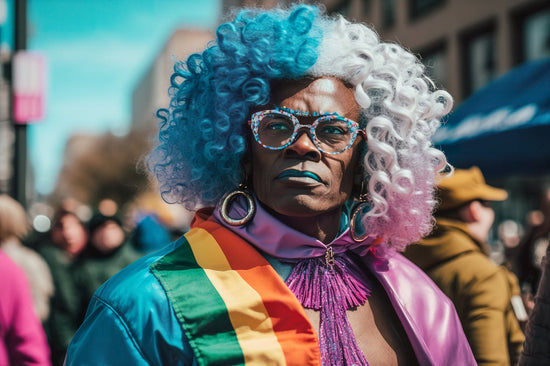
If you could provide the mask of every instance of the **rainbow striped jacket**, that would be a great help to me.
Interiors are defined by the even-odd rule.
[[[253,246],[234,233],[212,219],[196,217],[192,229],[181,238],[163,249],[140,259],[117,274],[98,289],[89,305],[85,320],[73,338],[67,354],[66,365],[242,365],[246,364],[267,365],[320,365],[320,352],[317,337],[300,304],[274,269]],[[365,263],[384,287],[393,306],[405,329],[420,365],[472,365],[476,364],[452,304],[427,277],[424,273],[401,255],[394,255],[385,267],[376,266],[366,255]]]

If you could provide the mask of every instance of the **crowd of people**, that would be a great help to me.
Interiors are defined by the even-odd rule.
[[[283,364],[296,365],[542,365],[550,363],[550,246],[537,262],[532,248],[549,238],[550,211],[518,241],[521,255],[510,265],[493,263],[487,241],[496,216],[491,203],[508,199],[506,191],[488,184],[479,168],[454,169],[430,141],[443,116],[450,112],[453,98],[446,92],[435,88],[417,57],[402,47],[381,41],[372,29],[339,16],[328,16],[317,6],[295,5],[280,10],[244,9],[218,28],[216,40],[201,52],[175,64],[169,108],[160,110],[159,143],[148,157],[149,168],[158,180],[162,198],[196,211],[189,231],[175,238],[157,227],[150,216],[140,221],[128,236],[119,215],[99,211],[84,223],[72,210],[60,206],[54,215],[51,230],[41,239],[25,243],[28,227],[25,210],[9,196],[0,198],[0,364],[107,365]],[[534,299],[527,305],[521,290],[527,282]],[[542,209],[550,207],[550,194]]]
[[[71,209],[62,204],[53,215],[51,229],[45,233],[29,232],[29,220],[23,206],[7,195],[0,195],[0,248],[2,273],[0,277],[2,310],[0,316],[0,336],[4,341],[0,350],[0,365],[63,365],[68,346],[74,334],[82,322],[89,302],[96,290],[110,277],[145,254],[142,221],[128,233],[118,212],[104,213],[98,211],[88,220],[84,221]],[[147,216],[148,235],[164,235],[169,242],[170,231],[152,216]],[[9,302],[5,307],[3,301]]]

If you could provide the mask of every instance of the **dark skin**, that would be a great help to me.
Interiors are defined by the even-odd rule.
[[[252,185],[259,201],[275,216],[290,227],[316,238],[325,243],[330,243],[337,235],[343,205],[351,196],[354,178],[358,173],[361,139],[357,138],[353,146],[340,154],[333,155],[325,154],[319,151],[305,130],[302,130],[294,143],[282,150],[269,150],[254,142],[252,144]],[[356,121],[359,117],[359,108],[353,96],[353,91],[336,78],[321,78],[313,81],[309,80],[286,84],[289,87],[277,87],[272,94],[272,102],[276,105],[306,112],[335,113]],[[287,169],[311,172],[319,177],[319,181],[304,177],[293,177],[283,180],[278,176]],[[316,117],[300,117],[300,123],[305,124],[312,123]]]
[[[252,186],[260,203],[273,215],[288,226],[328,244],[337,236],[343,204],[351,197],[355,179],[360,175],[361,137],[357,138],[351,148],[339,154],[331,155],[319,151],[305,130],[301,130],[295,142],[281,150],[270,150],[263,147],[253,139],[251,143],[252,159],[251,163],[252,177]],[[416,365],[416,359],[404,330],[384,290],[376,280],[372,279],[372,294],[364,305],[348,311],[347,315],[356,337],[359,347],[371,365]],[[312,79],[280,83],[272,88],[272,105],[263,109],[269,109],[273,106],[282,106],[304,112],[336,113],[358,122],[360,109],[355,100],[353,90],[339,79],[328,77]],[[319,331],[319,312],[309,309],[304,310],[315,330]],[[280,174],[290,169],[315,174],[318,179],[298,174],[290,177]],[[312,124],[316,117],[299,117],[301,124]]]

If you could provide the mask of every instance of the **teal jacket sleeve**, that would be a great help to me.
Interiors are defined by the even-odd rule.
[[[164,254],[174,248],[172,244],[165,249],[140,259],[112,277],[97,290],[89,304],[85,319],[71,341],[66,358],[66,366],[109,365],[172,365],[177,366],[196,365],[197,361],[181,326],[177,319],[172,305],[159,281],[150,270],[151,264]]]
[[[79,330],[74,336],[67,354],[65,365],[69,366],[76,365],[80,366],[91,365],[116,365],[129,364],[138,366],[141,365],[152,365],[153,363],[146,358],[134,336],[124,320],[113,308],[95,296],[90,304],[86,318]]]

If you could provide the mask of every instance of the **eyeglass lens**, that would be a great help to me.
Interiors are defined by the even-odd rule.
[[[353,135],[350,125],[347,121],[329,116],[320,118],[315,129],[315,135],[313,140],[317,147],[326,152],[341,152],[347,148]],[[296,136],[295,131],[296,128],[294,120],[287,116],[274,112],[265,114],[259,122],[258,129],[258,139],[265,145],[274,148],[280,148],[291,143]]]

